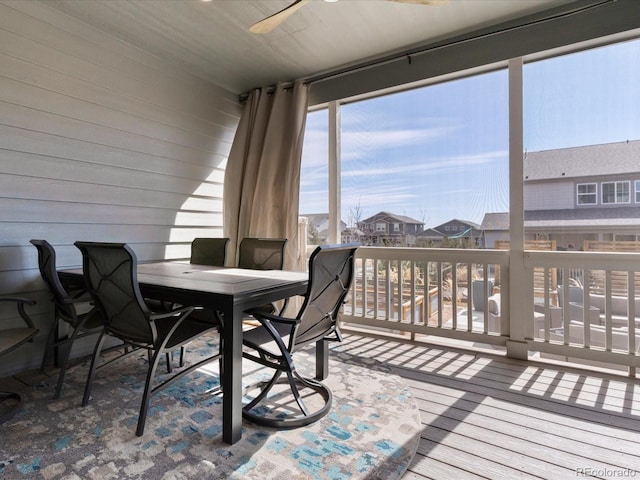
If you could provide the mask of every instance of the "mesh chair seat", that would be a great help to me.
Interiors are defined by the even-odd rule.
[[[247,237],[242,239],[239,245],[238,262],[238,268],[257,270],[282,270],[284,263],[284,257],[287,239],[281,238],[255,238]],[[254,309],[264,313],[273,313],[277,311],[277,307],[274,303],[270,303],[259,306]],[[284,303],[280,309],[280,313],[283,313],[288,303],[288,299],[284,299]],[[250,318],[248,323],[255,324]]]
[[[327,414],[331,407],[332,397],[330,389],[319,381],[301,376],[294,366],[294,355],[298,348],[311,342],[324,341],[340,341],[341,337],[337,322],[339,313],[352,281],[354,266],[354,255],[359,244],[318,246],[309,259],[309,282],[302,306],[294,319],[255,310],[249,311],[261,324],[257,327],[243,333],[243,357],[275,370],[270,380],[248,386],[246,391],[259,390],[254,398],[243,406],[243,417],[254,423],[275,428],[295,428],[313,423]],[[272,402],[268,394],[279,381],[283,373],[287,376],[286,381],[299,410],[298,415],[287,405],[286,410],[270,408],[266,404],[283,404],[280,394],[273,396],[277,399]],[[311,411],[302,399],[298,384],[321,397],[321,405]]]
[[[238,268],[261,270],[282,270],[284,262],[284,251],[287,243],[287,239],[275,238],[256,238],[246,237],[241,240],[238,253]]]
[[[89,402],[101,347],[107,336],[112,336],[120,339],[124,342],[148,350],[149,359],[136,432],[138,436],[143,435],[151,396],[180,378],[211,361],[221,358],[221,350],[175,373],[160,384],[154,386],[155,373],[160,359],[175,348],[181,348],[191,341],[218,328],[216,324],[191,319],[190,315],[196,307],[180,307],[167,312],[154,313],[149,310],[141,294],[137,279],[137,259],[132,249],[127,244],[88,242],[76,242],[75,245],[82,251],[85,280],[90,293],[105,315],[104,329],[95,347],[86,384],[82,405],[86,406]],[[100,368],[110,365],[115,359],[103,364]]]
[[[226,259],[226,248],[230,238],[212,238],[200,237],[193,240],[191,246],[191,250],[190,263],[195,264],[214,266],[224,266]]]

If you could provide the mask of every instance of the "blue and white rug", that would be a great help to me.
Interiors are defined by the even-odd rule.
[[[223,443],[221,437],[221,397],[212,393],[219,384],[217,362],[184,378],[152,398],[144,436],[136,438],[135,431],[146,366],[146,354],[134,355],[98,372],[89,407],[80,406],[87,369],[86,363],[76,366],[68,372],[62,396],[56,400],[52,399],[55,378],[36,386],[26,396],[23,411],[3,425],[0,441],[0,479],[58,479],[62,480],[109,479],[333,479],[376,479],[393,480],[401,477],[415,454],[420,436],[419,412],[410,391],[399,378],[383,365],[375,363],[365,366],[346,353],[332,352],[329,377],[325,382],[333,392],[333,407],[327,416],[310,426],[291,430],[273,430],[244,422],[241,441],[233,445]],[[296,352],[296,363],[302,374],[312,376],[314,371],[313,348],[308,352]],[[186,360],[194,361],[208,349],[217,347],[214,342],[201,340],[190,347]],[[254,364],[245,360],[246,381],[251,384],[260,374]]]

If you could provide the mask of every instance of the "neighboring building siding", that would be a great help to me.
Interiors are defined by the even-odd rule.
[[[524,194],[524,204],[526,210],[557,210],[575,208],[575,182],[571,181],[561,182],[555,181],[550,183],[525,183]]]
[[[11,2],[0,5],[0,196],[0,294],[21,294],[38,300],[34,318],[42,332],[33,344],[16,351],[0,376],[38,365],[53,309],[38,272],[36,249],[28,243],[31,238],[47,238],[57,249],[59,267],[80,266],[81,256],[72,243],[77,240],[121,241],[130,243],[141,261],[187,257],[193,236],[222,236],[222,194],[224,168],[241,110],[236,96],[205,81],[187,75],[161,59],[134,48],[40,2]],[[3,328],[19,323],[13,310],[3,305],[0,316]]]

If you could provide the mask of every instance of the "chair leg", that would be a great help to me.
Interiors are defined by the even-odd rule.
[[[308,409],[302,400],[300,393],[296,385],[296,382],[293,374],[289,371],[286,371],[290,388],[299,407],[304,415],[307,416],[310,414]]]
[[[265,398],[268,393],[275,384],[280,377],[283,372],[280,370],[276,370],[272,378],[267,382],[260,382],[263,386],[259,394],[249,403],[242,409],[248,411],[256,405]]]
[[[143,395],[140,408],[138,422],[136,432],[136,436],[142,436],[144,432],[151,393],[151,386],[159,361],[161,353],[159,349],[158,351],[154,352],[152,361],[149,364]]]
[[[72,345],[72,340],[70,340],[61,345],[65,350],[62,355],[60,368],[53,398],[57,399],[60,396],[62,387],[68,364],[68,360],[70,356]]]
[[[102,332],[98,340],[94,349],[94,352],[89,370],[82,402],[82,406],[86,406],[89,402],[90,395],[95,375],[97,359],[102,349],[102,346],[105,340],[106,336],[105,332]]]
[[[62,355],[61,358],[60,372],[59,373],[55,391],[54,398],[59,398],[68,365],[68,363],[73,345],[76,339],[80,332],[80,328],[75,328],[70,338],[59,344],[64,346],[65,350]]]
[[[53,348],[55,341],[55,335],[57,328],[58,319],[54,317],[54,320],[48,333],[45,345],[45,347],[40,368],[40,370],[43,374],[47,364],[48,358]]]
[[[293,372],[287,371],[287,382],[303,416],[293,417],[265,416],[251,411],[254,407],[262,401],[281,375],[282,371],[278,370],[272,379],[267,382],[262,382],[266,387],[249,403],[243,406],[242,414],[244,418],[255,424],[268,427],[284,429],[301,427],[315,422],[327,414],[331,408],[332,400],[332,394],[329,388],[320,382],[300,376],[294,369]],[[324,405],[310,413],[303,402],[297,386],[296,381],[311,389],[321,396],[324,400]]]
[[[172,352],[168,352],[164,355],[166,356],[167,372],[168,374],[172,373],[172,367],[171,363],[173,355]]]

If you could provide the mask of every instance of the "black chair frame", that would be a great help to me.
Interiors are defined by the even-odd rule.
[[[226,259],[226,250],[229,242],[229,238],[218,238],[198,237],[193,239],[191,246],[191,250],[190,263],[195,264],[224,267]]]
[[[56,268],[56,252],[52,245],[45,240],[33,239],[29,242],[35,246],[38,252],[38,263],[41,276],[48,288],[54,306],[53,319],[47,337],[40,369],[43,373],[53,353],[53,364],[60,367],[54,395],[54,399],[60,396],[73,344],[76,340],[93,335],[97,335],[102,331],[103,325],[102,311],[95,307],[84,285],[79,285],[73,290],[67,291],[59,279]],[[66,323],[71,329],[71,334],[58,338],[59,332]],[[84,307],[84,312],[80,311]]]
[[[283,238],[260,238],[246,237],[241,240],[238,250],[238,268],[257,270],[282,270],[284,265],[285,250],[287,243],[287,239]],[[275,304],[269,303],[256,308],[265,313],[274,313],[278,310]],[[279,315],[283,314],[288,304],[288,299],[284,299],[283,303],[279,311]]]
[[[245,393],[256,389],[260,392],[243,407],[243,417],[256,424],[276,428],[295,428],[313,423],[327,414],[332,405],[332,393],[326,385],[317,380],[301,376],[295,367],[293,356],[295,351],[302,346],[312,342],[342,340],[337,321],[339,313],[352,282],[354,266],[354,255],[359,244],[318,246],[309,259],[309,283],[303,304],[295,318],[288,318],[277,315],[265,313],[258,310],[250,312],[262,325],[244,333],[243,342],[244,346],[243,357],[276,370],[270,380],[251,385],[245,389]],[[282,415],[266,416],[256,408],[280,380],[283,372],[302,415]],[[323,405],[311,413],[303,401],[297,383],[309,388],[322,397]]]
[[[153,313],[147,307],[141,294],[137,280],[137,260],[134,252],[126,243],[75,242],[82,253],[84,274],[89,292],[105,313],[104,329],[95,347],[81,405],[86,406],[89,402],[100,350],[107,336],[114,336],[135,347],[148,350],[149,361],[136,432],[137,437],[143,435],[151,397],[187,374],[204,365],[221,357],[221,348],[217,353],[184,368],[159,384],[152,386],[159,361],[163,355],[183,346],[204,334],[218,329],[219,325],[190,319],[189,314],[199,307],[180,307],[169,312]],[[129,354],[125,352],[121,356],[102,364],[101,369]]]
[[[25,310],[25,305],[36,305],[35,301],[27,298],[19,297],[0,297],[0,302],[15,302],[19,315],[24,322],[26,326],[0,330],[0,355],[8,354],[20,346],[27,342],[33,342],[33,338],[39,333],[33,322]],[[21,407],[22,397],[18,392],[6,391],[0,391],[0,401],[3,405],[3,412],[0,416],[0,424],[8,420],[20,411]],[[4,409],[5,402],[13,404]]]

